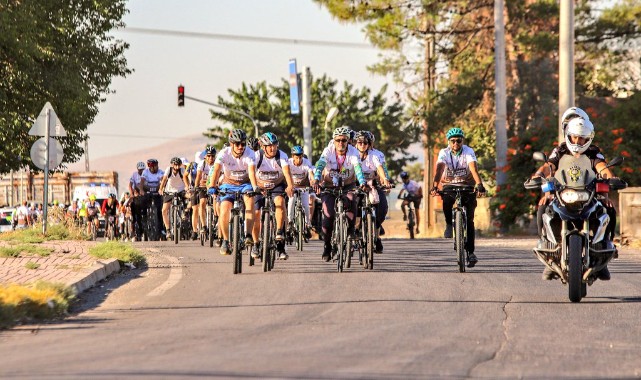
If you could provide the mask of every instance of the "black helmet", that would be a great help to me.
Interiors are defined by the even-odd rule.
[[[210,145],[206,147],[205,151],[206,155],[215,156],[216,154],[216,148],[213,146]]]
[[[229,132],[229,142],[232,143],[245,141],[247,138],[246,132],[241,129],[235,129]]]
[[[147,165],[150,166],[157,166],[158,164],[158,160],[154,158],[151,158],[147,160]]]
[[[252,136],[247,138],[247,144],[252,150],[257,151],[259,148],[259,143],[257,138]]]
[[[403,179],[405,179],[409,178],[409,174],[406,172],[404,171],[400,173],[400,177]]]
[[[178,157],[173,157],[170,162],[173,166],[175,164],[182,165],[182,160]]]
[[[355,133],[353,139],[357,141],[360,139],[365,139],[368,144],[371,144],[371,140],[369,132],[365,131],[359,131]]]

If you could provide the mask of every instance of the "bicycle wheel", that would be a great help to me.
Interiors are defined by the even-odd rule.
[[[273,235],[275,231],[275,224],[274,217],[272,213],[270,213],[270,219],[269,217],[270,225],[270,241],[272,244],[270,244],[270,251],[269,260],[270,258],[269,267],[269,271],[270,271],[274,268],[275,264],[275,260],[277,255],[277,253],[275,249],[275,245],[273,243],[275,239]]]
[[[261,230],[262,234],[261,235],[262,241],[261,245],[262,251],[262,260],[263,272],[267,272],[269,270],[270,262],[270,231],[269,216],[269,212],[264,212],[261,223]]]
[[[337,257],[338,255],[337,264],[337,268],[338,272],[343,272],[345,255],[347,231],[346,230],[347,227],[343,215],[338,216],[339,223],[334,228],[338,228]]]
[[[296,220],[296,224],[297,250],[299,251],[303,251],[304,233],[304,215],[301,210],[297,210]]]
[[[459,272],[464,273],[465,271],[466,259],[465,255],[464,242],[464,225],[463,214],[462,210],[458,209],[454,211],[455,215],[454,217],[455,227],[455,250],[457,255],[457,259],[459,268]]]
[[[233,273],[237,274],[242,272],[242,251],[240,241],[241,239],[239,215],[235,214],[234,213],[232,223],[232,237],[233,241],[232,246],[232,255],[234,259],[233,262],[234,262]]]
[[[180,239],[180,223],[181,225],[180,219],[179,210],[177,207],[173,207],[173,221],[172,226],[174,243],[177,245]]]
[[[376,234],[375,233],[375,224],[371,213],[367,213],[366,226],[367,240],[365,243],[366,249],[367,265],[367,269],[373,270],[373,264],[374,258],[374,247]]]
[[[409,230],[410,238],[410,239],[414,239],[415,237],[414,232],[416,231],[414,230],[415,224],[415,213],[413,208],[410,208],[408,215],[408,221],[407,225]]]
[[[199,230],[198,232],[200,240],[201,246],[204,246],[204,244],[206,236],[203,225],[199,223]]]
[[[214,214],[212,208],[209,206],[207,206],[207,228],[209,245],[210,249],[213,245],[215,238],[215,233]]]

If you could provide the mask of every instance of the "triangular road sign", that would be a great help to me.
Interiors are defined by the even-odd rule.
[[[66,132],[56,114],[53,108],[49,102],[47,102],[41,111],[32,127],[29,132],[29,135],[38,136],[46,136],[46,125],[45,127],[47,110],[49,110],[49,131],[50,137],[65,137],[67,136]]]

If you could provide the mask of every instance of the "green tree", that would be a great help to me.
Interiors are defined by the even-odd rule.
[[[86,127],[93,122],[98,110],[98,104],[104,101],[113,77],[130,74],[123,53],[129,45],[108,35],[113,29],[124,26],[121,20],[126,12],[125,0],[100,0],[38,1],[0,0],[0,130],[0,173],[28,165],[35,169],[30,160],[30,147],[38,137],[28,135],[28,131],[46,102],[50,100],[69,136],[61,139],[65,154],[63,163],[76,162],[83,153],[82,144],[86,138]]]
[[[405,121],[402,104],[398,101],[388,104],[385,97],[386,87],[381,88],[376,94],[367,88],[356,89],[353,85],[345,82],[341,91],[337,89],[337,81],[324,76],[312,80],[312,134],[313,158],[317,159],[327,144],[332,131],[335,127],[347,125],[356,130],[368,130],[375,134],[376,140],[376,147],[387,154],[389,169],[398,174],[405,163],[416,159],[406,151],[410,144],[416,141],[416,130],[412,127],[400,131]],[[279,85],[267,85],[264,81],[254,85],[242,84],[239,90],[228,90],[229,100],[218,96],[217,103],[228,108],[242,111],[252,116],[260,126],[260,133],[268,131],[275,133],[279,138],[281,149],[288,153],[293,145],[303,145],[302,119],[300,115],[291,115],[290,110],[289,85],[284,78]],[[212,118],[223,123],[210,128],[204,135],[213,139],[219,147],[227,140],[226,136],[230,128],[242,128],[250,135],[254,135],[254,126],[248,118],[231,112],[211,110]],[[323,130],[326,116],[332,106],[338,107],[340,113],[331,123],[327,131]]]

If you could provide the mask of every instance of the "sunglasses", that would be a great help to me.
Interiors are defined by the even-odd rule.
[[[336,141],[334,142],[341,143],[346,143],[349,141],[346,139],[337,139],[333,141]]]
[[[239,146],[243,147],[246,146],[246,142],[233,142],[232,144],[235,146]]]
[[[461,138],[453,138],[455,139],[450,139],[449,142],[451,143],[455,143],[459,144],[462,143],[463,139]]]
[[[369,145],[369,142],[362,140],[358,141],[357,140],[357,144],[365,145]]]

